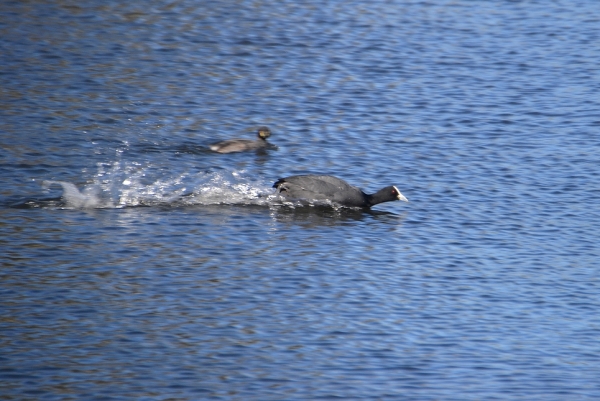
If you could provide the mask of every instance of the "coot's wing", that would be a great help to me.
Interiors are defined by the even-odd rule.
[[[280,179],[275,185],[282,194],[287,197],[299,199],[329,200],[341,204],[349,206],[363,206],[364,202],[364,195],[361,190],[350,185],[341,179],[331,176],[300,175]]]
[[[356,191],[360,191],[360,189],[349,184],[343,180],[333,176],[327,175],[321,175],[317,176],[308,176],[313,177],[319,181],[326,183],[330,187],[334,187],[336,192],[337,193],[341,192]]]
[[[325,181],[321,180],[316,176],[291,176],[279,180],[275,185],[280,193],[286,197],[294,199],[310,199],[317,200],[328,199],[336,192],[337,187]]]

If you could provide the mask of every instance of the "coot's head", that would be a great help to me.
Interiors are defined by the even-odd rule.
[[[262,126],[258,128],[258,136],[259,138],[264,140],[271,136],[271,132],[269,128],[265,126]]]
[[[405,196],[401,194],[397,187],[393,186],[390,186],[383,188],[371,195],[365,194],[366,200],[368,207],[381,203],[386,202],[399,200],[403,201],[408,202],[408,200]]]
[[[403,201],[408,202],[408,199],[403,195],[400,192],[395,186],[392,186],[391,192],[392,200],[399,200]]]

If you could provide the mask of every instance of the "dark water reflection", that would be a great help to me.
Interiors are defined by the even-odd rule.
[[[399,224],[403,219],[402,215],[384,211],[352,209],[336,209],[324,206],[322,207],[309,207],[287,208],[283,207],[275,209],[271,214],[277,222],[282,223],[296,224],[302,227],[309,228],[318,227],[322,225],[332,225],[349,224],[353,225],[368,224],[374,220],[378,221],[384,224]]]
[[[521,399],[532,400],[599,399],[598,360],[598,210],[599,99],[598,3],[590,0],[542,2],[289,2],[112,2],[89,0],[75,4],[16,1],[0,3],[0,178],[0,397],[9,400],[160,400],[407,399],[412,400]],[[385,203],[369,211],[290,205],[274,197],[272,183],[282,176],[307,173],[334,174],[369,192],[395,184],[411,203]],[[213,154],[206,145],[230,137],[251,138],[259,125],[269,125],[276,148],[263,153]]]

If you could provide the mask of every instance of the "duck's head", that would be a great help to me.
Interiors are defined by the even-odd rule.
[[[262,126],[258,128],[258,137],[264,140],[271,136],[271,132],[269,128],[265,126]]]

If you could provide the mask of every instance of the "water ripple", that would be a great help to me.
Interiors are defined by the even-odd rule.
[[[0,141],[0,244],[3,250],[0,278],[0,379],[4,396],[13,399],[222,399],[231,400],[332,399],[524,399],[531,400],[598,399],[598,272],[598,124],[598,6],[591,0],[540,2],[291,2],[146,2],[110,3],[92,1],[64,4],[3,3]],[[368,191],[394,184],[412,201],[407,205],[388,204],[370,212],[317,205],[302,207],[273,198],[271,184],[281,176],[307,173],[334,174]],[[217,140],[251,135],[259,125],[269,125],[276,148],[266,153],[214,154],[206,146]]]

